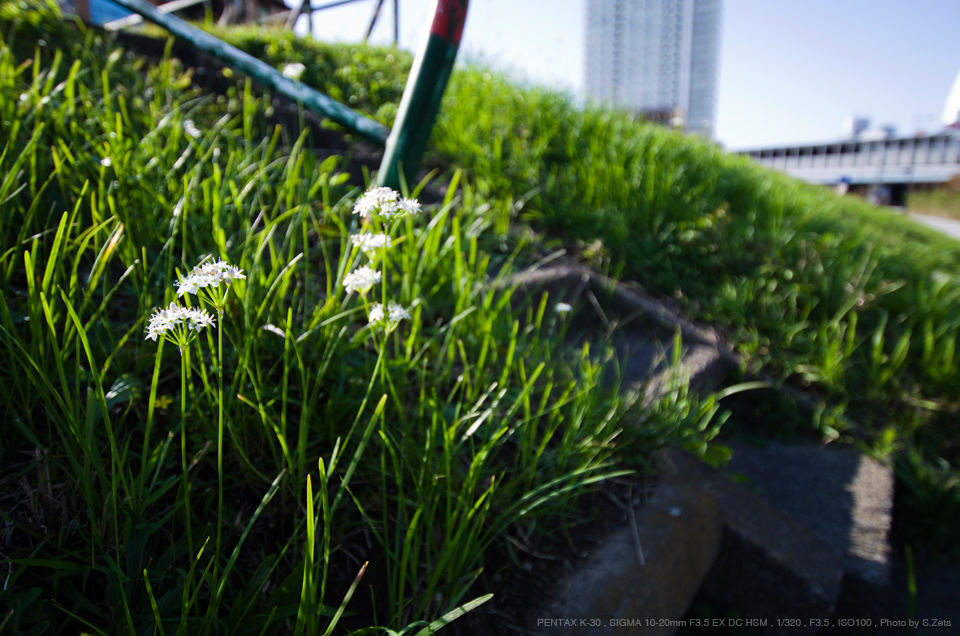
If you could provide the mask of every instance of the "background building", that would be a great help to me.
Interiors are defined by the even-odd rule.
[[[642,113],[655,113],[658,119],[664,119],[664,113],[682,117],[687,131],[711,135],[714,127],[719,59],[721,0],[586,0],[584,86],[587,97],[608,102]]]

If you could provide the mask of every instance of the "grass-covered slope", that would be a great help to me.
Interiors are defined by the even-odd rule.
[[[311,633],[326,628],[364,562],[371,562],[340,626],[401,628],[418,619],[435,619],[492,589],[482,568],[507,535],[543,531],[548,515],[570,511],[574,495],[602,476],[635,466],[660,444],[707,442],[715,432],[712,399],[699,404],[678,392],[643,412],[601,384],[598,357],[556,349],[564,321],[546,305],[513,309],[510,291],[488,284],[523,258],[526,225],[579,251],[596,265],[680,302],[695,316],[722,325],[745,360],[746,370],[791,383],[819,403],[813,422],[828,436],[859,439],[897,462],[902,493],[897,513],[913,536],[955,541],[960,516],[957,335],[960,325],[959,245],[895,215],[768,172],[702,141],[668,133],[611,110],[575,107],[567,96],[518,85],[483,69],[463,68],[454,75],[427,160],[458,185],[422,216],[389,226],[394,248],[369,260],[348,239],[363,227],[351,210],[360,190],[347,185],[339,157],[320,161],[294,133],[269,126],[270,107],[243,78],[231,77],[224,95],[192,90],[193,71],[175,59],[147,60],[20,3],[0,6],[0,410],[0,510],[8,575],[0,601],[14,609],[0,620],[22,631],[130,633]],[[303,61],[306,82],[390,124],[411,58],[395,50],[313,43],[277,31],[237,30],[218,33],[276,66]],[[184,355],[142,337],[150,312],[177,299],[176,280],[208,254],[241,267],[247,278],[233,282],[219,328],[201,334]],[[371,302],[401,303],[412,315],[387,337],[368,323]],[[370,299],[345,291],[345,275],[366,262],[384,272]]]
[[[454,74],[433,138],[437,162],[464,170],[470,183],[498,220],[496,232],[506,233],[507,223],[528,224],[571,247],[600,267],[644,286],[651,293],[679,300],[693,316],[722,326],[744,358],[747,372],[764,374],[803,390],[820,406],[806,419],[827,436],[863,441],[878,454],[895,461],[899,480],[898,515],[909,537],[953,541],[960,526],[960,359],[956,352],[960,320],[960,244],[905,217],[762,168],[701,139],[669,132],[608,108],[578,107],[568,95],[516,83],[484,68],[467,67]],[[275,65],[313,56],[313,49],[340,55],[309,41],[294,45],[286,34],[243,31],[219,33],[249,51],[264,51]],[[390,125],[391,106],[371,102],[368,110]]]
[[[909,536],[934,536],[941,541],[955,541],[960,524],[960,357],[956,351],[960,325],[960,244],[904,217],[758,167],[745,158],[729,155],[713,144],[634,121],[630,116],[603,108],[576,108],[568,96],[534,88],[524,88],[482,69],[468,69],[456,75],[435,134],[437,151],[475,177],[490,199],[524,203],[519,218],[577,245],[598,263],[656,294],[678,298],[694,316],[724,326],[752,372],[763,372],[805,390],[821,403],[813,421],[827,436],[851,435],[896,461],[900,483],[899,517],[907,522]]]
[[[933,189],[917,191],[908,194],[906,203],[906,207],[914,213],[945,217],[960,220],[960,175],[957,175],[941,187]]]
[[[322,161],[293,133],[268,125],[270,106],[240,77],[221,95],[191,89],[193,71],[175,59],[149,60],[121,49],[101,34],[64,24],[51,8],[28,10],[20,3],[0,10],[0,455],[0,507],[3,574],[1,633],[316,634],[332,627],[395,629],[448,616],[496,589],[483,569],[510,536],[549,531],[547,520],[574,510],[575,496],[599,480],[642,465],[655,447],[681,442],[699,446],[714,436],[712,399],[699,404],[678,391],[640,414],[611,387],[602,386],[602,355],[559,349],[565,317],[547,304],[524,306],[493,279],[509,276],[518,253],[486,251],[494,218],[475,187],[450,185],[445,198],[414,215],[386,224],[351,213],[361,190],[349,185],[336,155]],[[178,281],[207,256],[239,266],[245,277],[229,284],[224,311],[185,348],[144,338],[151,315],[172,302],[200,306],[194,294],[178,295]],[[366,91],[365,109],[388,107],[400,80],[393,70],[374,91],[360,68],[394,64],[390,51],[340,49],[340,63],[315,74],[350,95]],[[352,235],[373,230],[389,233],[392,249],[367,255],[353,245]],[[371,265],[383,278],[367,295],[348,289],[348,273]],[[372,323],[375,302],[401,305],[410,315],[389,329]],[[648,424],[642,432],[630,428],[638,415]]]

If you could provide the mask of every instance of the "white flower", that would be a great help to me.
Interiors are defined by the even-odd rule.
[[[112,164],[112,159],[109,157],[104,157],[100,162],[101,166],[106,167],[110,167]]]
[[[388,308],[389,319],[391,323],[397,323],[404,319],[409,320],[412,318],[407,309],[396,303],[391,303]]]
[[[411,316],[407,309],[396,303],[390,303],[387,307],[385,312],[383,305],[379,303],[374,303],[371,307],[368,316],[370,325],[379,325],[385,323],[388,331],[392,331],[401,320],[410,320]]]
[[[384,187],[379,187],[366,191],[356,203],[353,212],[363,218],[374,213],[378,214],[382,219],[387,220],[393,217],[401,211],[399,194],[390,188]]]
[[[384,220],[389,220],[401,214],[415,215],[421,213],[421,204],[416,199],[406,198],[401,199],[399,193],[387,187],[379,187],[367,191],[355,204],[354,213],[364,217],[375,213]]]
[[[421,205],[417,199],[404,198],[399,204],[401,209],[408,214],[413,215],[418,215],[421,211]]]
[[[172,301],[166,309],[158,309],[151,317],[146,330],[147,334],[145,338],[156,341],[158,336],[166,338],[181,347],[185,347],[202,328],[215,325],[215,318],[202,309],[183,307]]]
[[[565,314],[571,311],[572,307],[570,304],[564,302],[560,302],[555,305],[554,310],[557,313],[561,314]]]
[[[381,272],[374,270],[368,266],[362,266],[344,277],[344,286],[348,294],[349,293],[356,290],[361,294],[365,294],[373,285],[380,282],[382,278]]]
[[[186,293],[198,295],[200,290],[207,287],[217,287],[222,281],[229,285],[233,280],[246,278],[241,269],[231,265],[224,261],[220,261],[203,263],[195,267],[186,278],[181,279],[178,284],[178,297],[182,297]]]
[[[378,324],[383,321],[384,317],[384,310],[382,304],[378,303],[374,303],[371,307],[368,315],[369,323],[373,325]]]
[[[299,81],[307,68],[301,63],[292,63],[284,66],[282,73],[285,78]]]
[[[392,248],[392,242],[389,236],[384,233],[380,234],[362,233],[351,236],[351,240],[354,246],[360,247],[366,254],[371,255],[385,247]]]

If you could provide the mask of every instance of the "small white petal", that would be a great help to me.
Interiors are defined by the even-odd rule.
[[[367,292],[373,285],[379,283],[382,278],[381,272],[374,270],[368,266],[363,266],[344,277],[344,286],[348,294],[356,290],[362,294]]]
[[[384,248],[392,248],[392,242],[389,236],[384,233],[378,234],[363,233],[351,236],[351,240],[354,246],[359,246],[366,254],[371,254]]]
[[[307,68],[301,63],[292,63],[284,66],[282,73],[284,77],[299,81]]]
[[[414,199],[404,198],[400,204],[400,208],[406,213],[415,216],[421,212],[421,205],[418,200]]]
[[[396,303],[391,303],[388,308],[389,318],[390,322],[397,323],[403,320],[410,320],[411,317],[407,309]]]

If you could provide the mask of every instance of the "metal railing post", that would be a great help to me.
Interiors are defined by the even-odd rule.
[[[285,77],[273,67],[172,15],[162,13],[154,6],[142,0],[113,0],[119,5],[142,16],[146,19],[157,24],[201,50],[227,62],[240,71],[249,75],[275,92],[292,101],[302,103],[305,108],[318,112],[351,131],[381,146],[385,144],[389,132],[386,127],[308,86]]]
[[[401,181],[401,164],[404,179],[408,185],[412,186],[446,88],[458,51],[468,7],[468,0],[435,0],[433,16],[428,18],[429,29],[424,33],[399,106],[397,117],[386,143],[386,149],[378,174],[378,185],[399,189]]]

